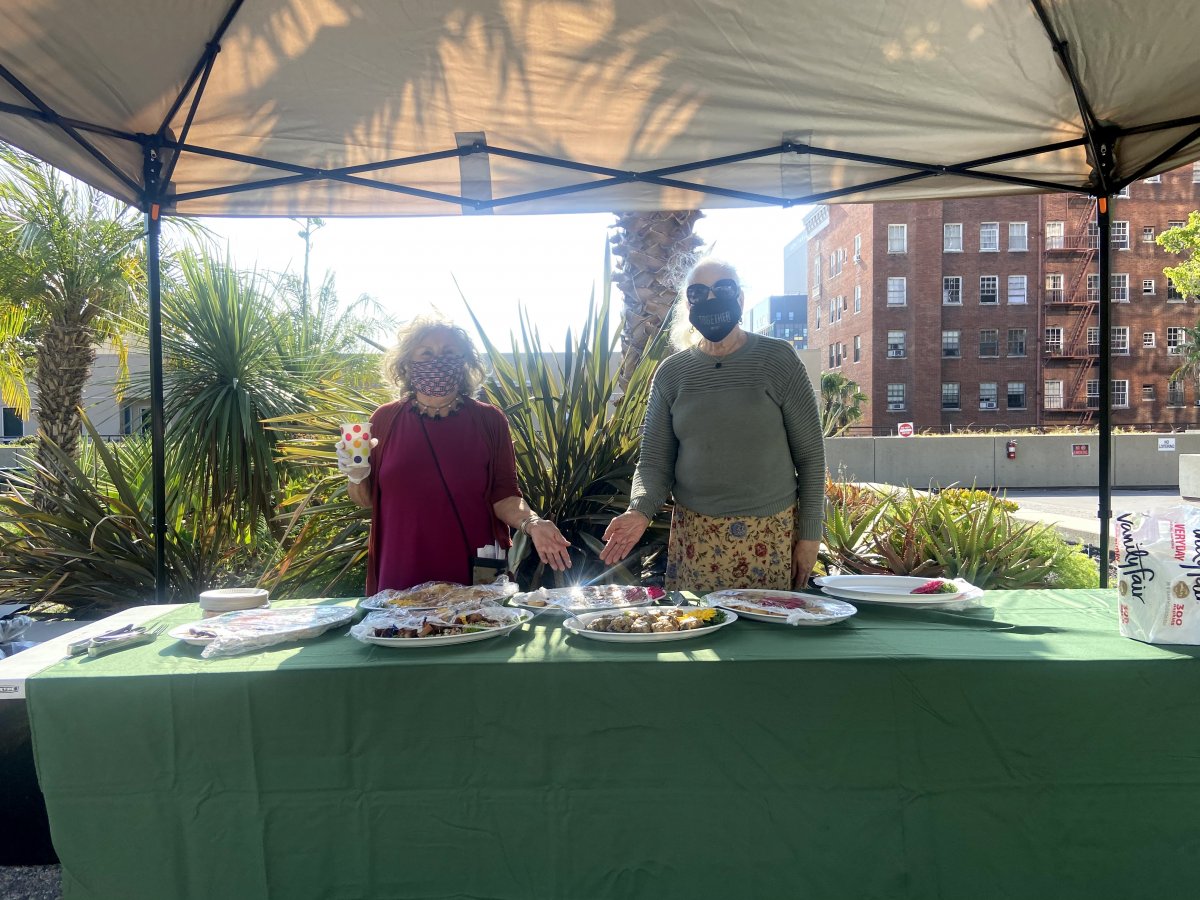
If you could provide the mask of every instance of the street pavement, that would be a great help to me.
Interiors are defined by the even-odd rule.
[[[1062,488],[1064,489],[1008,490],[1004,492],[1007,498],[1019,504],[1020,508],[1015,516],[1020,519],[1055,525],[1069,539],[1092,545],[1099,544],[1099,497],[1097,488]],[[1121,490],[1112,490],[1111,504],[1113,516],[1126,512],[1144,512],[1155,508],[1189,503],[1180,497],[1177,489],[1165,490]],[[1113,529],[1110,521],[1110,541]]]

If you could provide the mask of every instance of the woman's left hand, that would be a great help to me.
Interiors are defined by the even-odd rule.
[[[818,552],[820,544],[820,540],[796,540],[793,549],[793,587],[798,590],[804,590],[808,585],[809,579],[817,561]]]
[[[552,521],[541,519],[528,527],[527,532],[542,563],[548,565],[555,571],[564,571],[572,566],[568,551],[569,543]]]

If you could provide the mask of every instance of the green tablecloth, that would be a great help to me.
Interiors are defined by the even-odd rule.
[[[994,610],[959,616],[863,607],[856,619],[830,628],[796,629],[741,621],[697,641],[632,647],[586,641],[542,620],[508,637],[459,647],[398,650],[364,646],[339,633],[242,658],[205,662],[197,649],[167,640],[99,659],[65,660],[27,683],[36,757],[68,898],[617,898],[1080,898],[1192,896],[1200,838],[1200,671],[1196,649],[1148,646],[1118,637],[1111,593],[1094,590],[989,593]]]

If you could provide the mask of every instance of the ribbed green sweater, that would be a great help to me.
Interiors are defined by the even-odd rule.
[[[668,496],[698,513],[715,516],[772,516],[797,503],[800,539],[821,539],[824,508],[825,458],[818,408],[807,372],[790,345],[786,342],[748,332],[746,345],[726,357],[713,357],[693,348],[664,359],[655,375],[648,404],[638,465],[633,480],[630,508],[652,518]]]

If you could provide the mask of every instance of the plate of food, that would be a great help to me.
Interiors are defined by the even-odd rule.
[[[448,582],[426,582],[404,590],[386,589],[360,601],[359,608],[369,611],[387,609],[432,609],[464,603],[491,600],[498,604],[517,592],[518,585],[505,579],[493,583],[477,585],[465,585]]]
[[[948,579],[893,575],[835,575],[815,577],[812,581],[826,593],[839,598],[885,605],[924,606],[939,605],[960,600],[978,589],[964,582]]]
[[[246,650],[261,649],[276,643],[314,637],[329,629],[350,622],[355,610],[346,606],[310,606],[265,608],[227,612],[199,621],[178,626],[168,631],[168,635],[186,643],[201,646],[209,645],[219,638],[226,643]]]
[[[547,611],[560,614],[571,615],[603,610],[646,606],[666,595],[662,588],[619,585],[584,585],[559,588],[542,588],[535,591],[515,594],[510,601],[513,605],[536,611]]]
[[[703,599],[706,604],[734,612],[747,619],[774,624],[786,624],[796,626],[824,626],[844,621],[857,613],[855,606],[843,601],[811,593],[753,589],[729,589],[708,594]]]
[[[682,640],[700,637],[723,628],[737,620],[738,614],[714,607],[688,607],[674,606],[615,610],[586,613],[567,619],[563,627],[580,636],[602,641],[625,643],[644,643]]]
[[[372,612],[350,630],[350,635],[365,643],[396,648],[412,648],[469,643],[506,635],[533,618],[527,611],[491,605],[469,604],[455,608],[444,608],[423,611],[409,610],[387,610]]]

